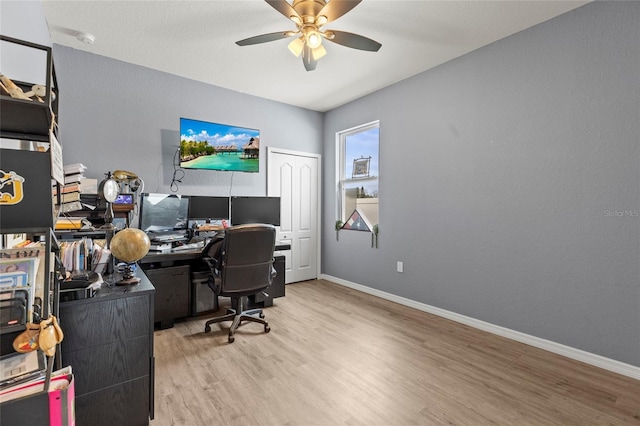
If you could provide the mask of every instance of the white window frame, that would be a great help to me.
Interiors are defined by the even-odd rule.
[[[345,212],[345,184],[357,182],[362,183],[373,182],[377,181],[379,190],[379,173],[375,176],[353,178],[350,176],[345,176],[346,164],[346,138],[354,134],[360,133],[375,128],[380,129],[380,121],[378,120],[351,128],[336,132],[336,195],[337,218],[344,223],[352,212]],[[378,162],[380,159],[380,147],[378,144]],[[379,211],[379,193],[378,195],[378,213]]]

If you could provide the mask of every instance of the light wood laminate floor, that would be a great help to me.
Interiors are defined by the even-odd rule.
[[[174,328],[155,332],[156,379],[155,416],[151,426],[182,425],[465,425],[640,425],[640,382],[532,347],[322,280],[287,285],[285,298],[276,299],[273,307],[264,310],[272,331],[264,335],[262,325],[247,323],[239,328],[234,344],[228,344],[226,329],[230,323],[214,324],[210,334],[203,333],[205,317],[177,323]]]

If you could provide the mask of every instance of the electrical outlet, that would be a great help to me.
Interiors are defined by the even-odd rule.
[[[403,271],[403,262],[401,261],[397,261],[397,272],[398,272],[402,273]]]

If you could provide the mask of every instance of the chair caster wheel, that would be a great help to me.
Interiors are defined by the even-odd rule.
[[[232,335],[229,335],[228,338],[228,343],[233,343],[235,339],[236,338]]]
[[[205,328],[205,333],[209,333],[211,331],[211,327],[208,325],[206,325]]]
[[[264,317],[265,319],[265,316],[263,312],[260,312],[259,315],[259,317],[263,319]]]
[[[265,333],[269,333],[271,329],[270,328],[268,325],[265,325],[264,328]]]

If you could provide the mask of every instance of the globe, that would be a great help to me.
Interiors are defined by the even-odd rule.
[[[134,277],[131,264],[142,258],[148,253],[150,246],[150,241],[147,235],[141,230],[133,228],[126,228],[117,233],[111,240],[110,246],[113,256],[126,263],[122,279],[114,284],[119,285],[123,285],[136,284],[141,281],[139,277]]]
[[[115,234],[111,241],[110,246],[112,254],[118,259],[127,263],[131,263],[141,259],[148,253],[150,246],[150,241],[148,235],[139,229],[131,228],[126,228]]]

